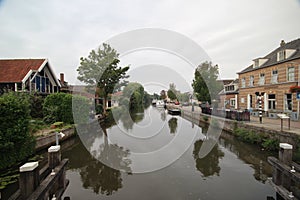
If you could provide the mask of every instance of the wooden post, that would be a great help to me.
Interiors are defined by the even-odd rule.
[[[25,199],[30,196],[39,185],[40,180],[39,177],[38,162],[28,162],[20,167],[19,170],[20,172],[19,185],[21,193],[21,198],[24,199]]]
[[[280,143],[279,157],[279,161],[280,161],[289,166],[291,166],[292,160],[292,152],[293,146],[287,143]]]
[[[54,169],[61,161],[61,156],[60,145],[56,145],[58,146],[52,146],[48,148],[48,161],[49,167],[50,169]]]

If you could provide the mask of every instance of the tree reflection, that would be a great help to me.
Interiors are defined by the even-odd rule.
[[[177,128],[178,124],[177,126],[177,121],[178,119],[174,117],[172,117],[168,122],[169,127],[170,129],[170,133],[174,134],[176,132]]]
[[[212,176],[214,175],[218,175],[218,177],[220,172],[219,159],[223,157],[224,157],[224,153],[220,150],[219,149],[217,144],[216,144],[207,156],[203,158],[199,158],[199,153],[201,146],[203,142],[202,140],[197,140],[194,144],[193,156],[195,160],[197,170],[201,172],[204,177]]]
[[[69,163],[69,168],[74,169],[79,169],[79,173],[81,177],[82,183],[84,188],[90,188],[97,194],[102,193],[100,194],[111,195],[119,189],[123,187],[122,180],[122,174],[120,170],[125,171],[129,174],[131,174],[131,169],[130,167],[131,161],[128,157],[130,153],[129,151],[115,144],[109,144],[107,136],[106,130],[107,129],[103,128],[103,143],[99,147],[99,151],[95,152],[90,153],[79,140],[78,144],[72,149],[64,153],[63,157],[68,157],[70,162]],[[102,163],[108,164],[108,166]]]
[[[121,112],[119,113],[121,122],[122,122],[124,127],[126,130],[130,130],[132,129],[134,124],[139,122],[143,120],[144,118],[144,108],[141,108],[130,111],[126,108],[123,108]],[[129,113],[129,117],[128,115]]]

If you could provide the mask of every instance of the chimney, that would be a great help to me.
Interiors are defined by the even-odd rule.
[[[284,46],[285,45],[285,41],[283,40],[281,40],[280,47]]]
[[[64,83],[64,73],[60,73],[60,80],[63,85]]]

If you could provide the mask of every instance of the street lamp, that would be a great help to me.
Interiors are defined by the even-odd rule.
[[[259,111],[259,120],[261,124],[262,122],[262,96],[263,96],[265,92],[255,92],[256,96],[258,96]]]

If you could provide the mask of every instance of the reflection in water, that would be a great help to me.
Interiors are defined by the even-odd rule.
[[[63,157],[68,157],[70,160],[68,174],[71,183],[65,194],[75,199],[120,199],[124,200],[141,199],[149,200],[156,199],[221,199],[225,200],[238,199],[261,199],[267,195],[272,195],[272,189],[267,184],[263,184],[266,177],[271,175],[271,170],[266,161],[268,153],[262,152],[255,147],[248,145],[236,140],[225,133],[218,139],[218,143],[212,149],[208,155],[202,158],[199,152],[201,147],[205,145],[203,141],[210,142],[217,138],[212,135],[207,135],[207,127],[201,127],[202,131],[197,132],[197,136],[193,139],[192,144],[188,150],[177,161],[171,165],[155,172],[140,174],[131,174],[130,171],[134,171],[134,158],[131,158],[135,151],[126,146],[126,143],[121,143],[123,131],[117,134],[118,126],[113,123],[106,123],[98,133],[94,134],[88,132],[80,138],[85,138],[92,153],[90,154],[79,140],[73,148],[63,152]],[[156,146],[159,141],[168,142],[180,135],[183,134],[174,150],[178,148],[191,132],[196,130],[191,128],[191,124],[183,119],[179,117],[170,116],[156,108],[151,107],[148,115],[143,116],[138,113],[131,113],[132,120],[126,121],[127,119],[120,114],[118,119],[125,128],[127,122],[127,128],[132,128],[132,135],[145,136],[139,131],[144,129],[143,125],[149,122],[148,116],[153,117],[151,121],[153,126],[146,126],[147,130],[154,131],[163,126],[164,128],[158,140],[146,140],[150,147]],[[114,169],[103,164],[98,160],[103,160],[111,166],[117,166],[120,170]],[[152,160],[149,159],[142,163],[144,165],[150,165]],[[143,149],[146,145],[142,144],[134,147]],[[177,133],[175,137],[169,133]],[[130,172],[123,174],[122,170]],[[130,144],[131,140],[126,141]],[[135,125],[138,121],[139,125]],[[199,129],[195,124],[195,128]],[[246,192],[244,188],[248,188]],[[83,188],[88,190],[81,190]]]
[[[144,118],[144,108],[141,108],[133,110],[129,112],[127,108],[123,107],[119,110],[119,113],[114,113],[114,116],[119,116],[119,119],[115,119],[117,122],[120,119],[123,124],[124,128],[127,130],[132,130],[134,124],[139,122],[143,120]],[[112,111],[115,112],[117,111]],[[128,115],[129,113],[129,117]]]
[[[265,183],[266,182],[268,177],[272,176],[272,167],[268,164],[267,159],[267,157],[271,155],[276,156],[277,156],[277,152],[266,152],[261,150],[255,146],[238,141],[231,135],[229,133],[223,132],[220,139],[219,138],[219,143],[224,147],[235,154],[235,155],[246,163],[251,165],[250,166],[254,169],[254,173],[253,175],[255,179],[263,183]]]
[[[193,156],[195,160],[197,170],[201,172],[204,177],[212,176],[214,175],[218,175],[218,177],[220,172],[219,159],[221,159],[223,156],[224,158],[224,153],[219,149],[217,144],[215,145],[208,155],[203,158],[199,158],[199,153],[201,146],[203,142],[202,140],[197,140],[194,144]]]
[[[170,133],[173,134],[176,132],[177,128],[177,121],[178,119],[174,117],[172,117],[168,122],[169,127],[170,129]]]
[[[116,168],[126,171],[130,171],[130,166],[131,161],[128,159],[129,151],[115,144],[109,144],[107,136],[106,130],[104,127],[102,136],[104,141],[103,144],[100,144],[99,151],[94,151],[92,156],[79,140],[77,146],[73,148],[70,152],[68,151],[64,152],[63,156],[69,158],[70,161],[69,166],[70,169],[79,169],[79,173],[81,177],[83,187],[92,189],[94,193],[99,194],[112,195],[116,191],[122,187],[122,179],[120,170],[113,169]],[[109,164],[115,168],[113,168],[109,167],[102,163],[103,162],[110,162]]]
[[[161,120],[164,121],[166,120],[167,116],[166,110],[163,108],[156,108],[160,111],[161,115]]]

